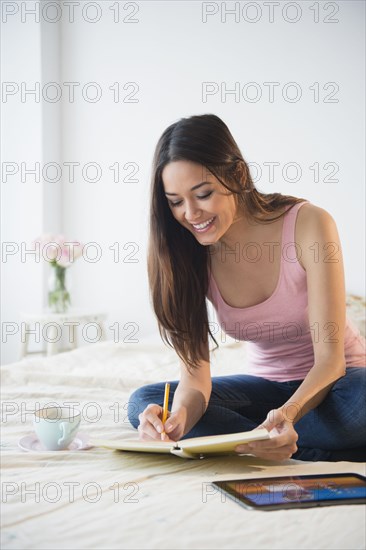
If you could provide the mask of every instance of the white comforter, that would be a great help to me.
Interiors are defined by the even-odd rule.
[[[213,494],[207,483],[214,480],[275,475],[335,472],[356,472],[365,474],[365,464],[344,462],[331,463],[294,461],[271,462],[248,456],[219,457],[194,461],[173,456],[115,452],[99,448],[70,452],[25,452],[18,447],[18,439],[32,431],[31,414],[26,412],[51,402],[61,405],[67,402],[78,403],[83,413],[81,431],[91,436],[107,438],[138,437],[126,418],[126,406],[130,393],[142,384],[178,379],[178,361],[174,351],[162,344],[118,344],[107,342],[87,346],[48,358],[30,358],[2,367],[3,402],[2,409],[2,548],[14,549],[219,549],[365,549],[366,515],[365,506],[341,506],[269,512],[247,510],[230,500],[223,501],[219,492]],[[212,356],[212,375],[245,372],[245,345],[233,343],[221,347]]]

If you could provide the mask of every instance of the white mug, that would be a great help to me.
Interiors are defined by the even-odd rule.
[[[75,438],[81,419],[81,412],[68,407],[53,406],[39,409],[34,412],[33,425],[39,440],[47,450],[62,450],[67,448]]]

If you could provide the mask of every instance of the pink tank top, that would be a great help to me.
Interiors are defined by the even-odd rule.
[[[276,381],[303,380],[314,364],[314,351],[309,323],[306,273],[296,258],[295,244],[295,225],[298,209],[308,201],[295,204],[284,216],[282,232],[281,259],[280,274],[276,289],[270,297],[260,304],[244,308],[231,307],[224,300],[221,295],[211,272],[209,270],[209,285],[207,297],[214,306],[222,330],[234,339],[247,341],[247,366],[246,373]],[[365,354],[366,342],[358,329],[346,315],[345,338],[345,352],[346,366],[366,367],[366,358]]]

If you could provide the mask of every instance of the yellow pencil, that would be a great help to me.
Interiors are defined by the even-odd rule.
[[[167,419],[168,411],[168,405],[170,389],[170,384],[166,382],[165,387],[164,401],[163,408],[162,421],[163,425],[164,425]],[[161,435],[163,436],[165,433],[164,429]]]

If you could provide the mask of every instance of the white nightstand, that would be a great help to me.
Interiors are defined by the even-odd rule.
[[[77,329],[81,325],[84,340],[88,342],[95,342],[107,339],[106,338],[104,322],[107,317],[107,313],[94,312],[72,309],[66,312],[57,314],[45,311],[35,314],[21,313],[21,340],[20,359],[29,354],[38,352],[29,352],[28,349],[30,332],[36,335],[36,342],[46,342],[47,356],[55,354],[60,351],[58,345],[63,335],[67,334],[67,339],[70,344],[69,349],[74,349],[78,346],[77,339]],[[95,326],[93,333],[97,328],[97,334],[92,339],[88,334],[88,324]]]

